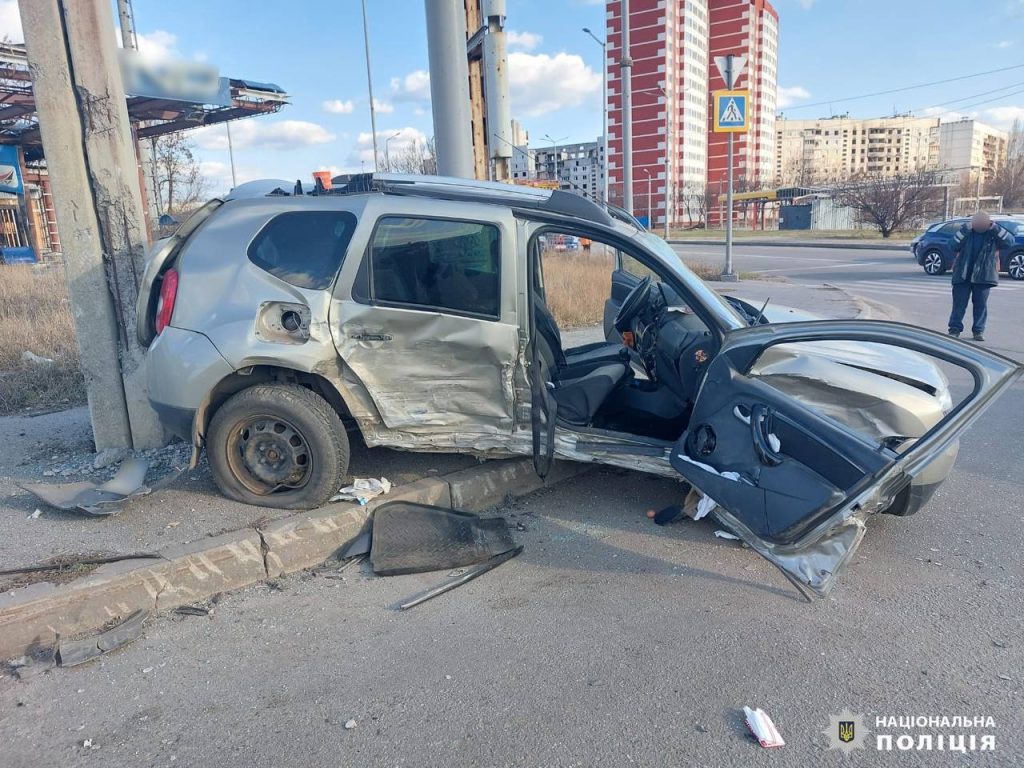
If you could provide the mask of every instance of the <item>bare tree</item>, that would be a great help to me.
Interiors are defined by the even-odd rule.
[[[415,140],[401,149],[390,153],[389,157],[381,160],[380,167],[387,167],[390,160],[390,171],[399,173],[435,175],[437,171],[436,157],[434,139],[432,137],[424,143]]]
[[[679,193],[679,199],[690,227],[700,227],[706,225],[709,201],[715,200],[714,195],[709,185],[691,183],[683,186]]]
[[[876,228],[885,239],[894,231],[935,213],[942,206],[937,202],[936,175],[933,171],[921,169],[915,171],[888,175],[864,173],[856,175],[835,189],[835,199],[841,204],[852,208],[859,216],[862,221]]]
[[[156,137],[154,143],[156,188],[158,192],[160,211],[170,213],[192,207],[206,197],[208,190],[208,180],[200,173],[200,164],[194,153],[193,144],[181,132]]]
[[[1024,208],[1024,127],[1019,120],[1015,120],[1009,134],[1006,164],[997,169],[992,179],[987,186],[986,191],[988,195],[1002,195],[1004,208],[1013,209]]]

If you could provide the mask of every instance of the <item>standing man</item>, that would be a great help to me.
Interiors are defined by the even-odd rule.
[[[963,321],[968,302],[972,303],[973,317],[972,332],[974,341],[983,341],[987,317],[987,303],[990,289],[998,284],[998,276],[1000,261],[999,251],[1013,245],[1013,236],[1005,229],[991,220],[987,212],[979,211],[973,215],[969,224],[964,224],[954,238],[954,262],[952,270],[952,310],[948,325],[948,334],[957,337],[964,331]]]

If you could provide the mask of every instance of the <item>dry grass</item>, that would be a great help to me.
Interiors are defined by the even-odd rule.
[[[544,253],[544,277],[548,304],[560,328],[564,330],[598,325],[603,322],[604,303],[610,295],[611,275],[614,268],[613,256],[597,252],[595,247],[595,253],[550,251]],[[685,263],[697,276],[706,281],[718,281],[722,270],[721,266],[698,261]],[[739,279],[765,279],[761,275],[751,272],[740,272]]]
[[[78,353],[63,271],[59,268],[40,270],[27,266],[0,266],[0,414],[7,414],[31,408],[46,408],[77,404],[85,400],[84,384],[79,368]],[[33,363],[22,358],[25,351],[50,359],[53,363]]]
[[[561,329],[569,329],[602,324],[604,305],[610,294],[613,257],[595,249],[591,254],[584,251],[568,252],[545,252],[543,266],[547,303]]]

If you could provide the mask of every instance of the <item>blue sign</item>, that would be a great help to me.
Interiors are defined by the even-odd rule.
[[[748,121],[749,91],[745,89],[714,92],[714,132],[746,132],[749,126]]]
[[[17,145],[0,145],[0,192],[6,192],[20,195],[23,190]]]

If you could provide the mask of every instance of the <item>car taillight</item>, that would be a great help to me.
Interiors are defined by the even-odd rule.
[[[160,334],[169,324],[172,316],[179,281],[178,272],[174,269],[170,269],[163,276],[154,324],[156,334]]]

